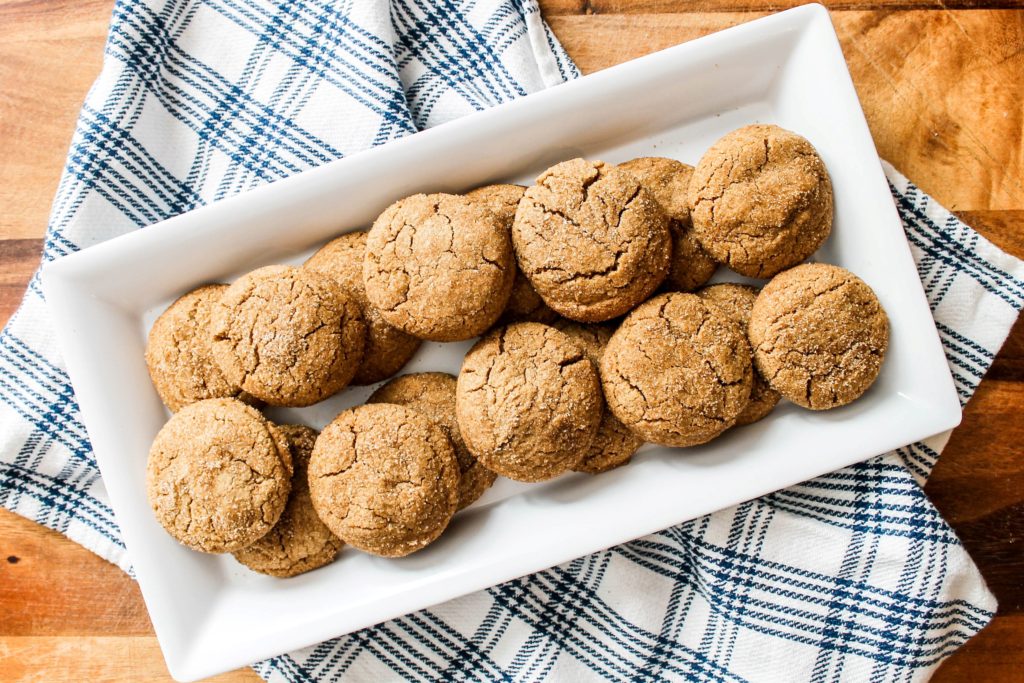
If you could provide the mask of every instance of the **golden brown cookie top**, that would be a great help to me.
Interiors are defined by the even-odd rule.
[[[556,165],[542,173],[520,201],[512,231],[514,248],[520,268],[549,307],[565,317],[585,322],[598,322],[624,314],[655,290],[667,275],[671,253],[668,219],[654,200],[634,176],[602,162],[574,159]]]
[[[525,186],[510,184],[494,184],[477,188],[469,192],[465,196],[470,199],[481,203],[501,220],[505,228],[510,228],[515,215],[518,204],[526,190]]]
[[[236,398],[252,404],[255,399],[227,381],[220,369],[213,361],[210,322],[213,305],[229,286],[220,284],[202,286],[182,296],[169,306],[155,321],[149,333],[145,355],[147,365],[153,384],[165,405],[173,412],[190,403],[209,398]]]
[[[551,478],[572,468],[585,454],[596,433],[602,415],[602,402],[596,370],[582,349],[566,335],[551,327],[536,323],[518,323],[491,332],[477,343],[466,356],[457,383],[457,414],[460,430],[469,449],[485,466],[499,474],[522,481],[539,481]]]
[[[688,201],[688,189],[694,168],[677,160],[660,157],[639,157],[620,164],[619,168],[633,174],[644,185],[670,218],[669,226],[672,237],[672,259],[669,274],[665,282],[665,289],[675,291],[691,291],[707,282],[714,273],[718,265],[699,243],[693,232]]]
[[[829,236],[833,219],[833,198],[831,182],[824,164],[814,147],[803,137],[774,125],[751,125],[736,130],[719,139],[700,159],[690,183],[689,200],[695,236],[713,258],[746,276],[767,278],[808,258]]]
[[[325,524],[345,542],[364,551],[387,557],[400,557],[421,549],[437,538],[447,526],[457,507],[458,499],[459,467],[449,439],[438,425],[419,412],[403,406],[381,403],[359,406],[341,413],[323,430],[315,445],[309,467],[309,483],[314,507]]]
[[[853,273],[834,265],[816,263],[801,265],[779,274],[763,288],[754,304],[750,319],[749,332],[757,367],[774,389],[798,405],[815,410],[828,409],[848,404],[862,395],[876,381],[888,346],[889,325],[887,316],[872,289]]]
[[[368,298],[389,323],[417,337],[438,341],[452,341],[473,338],[493,324],[507,303],[514,276],[514,263],[507,230],[499,218],[476,202],[461,196],[441,194],[419,194],[396,201],[378,217],[369,234],[363,274]]]
[[[574,471],[597,474],[626,464],[644,441],[634,434],[607,408],[603,411],[601,422],[594,440],[583,459],[573,467]],[[588,325],[564,320],[560,320],[552,326],[567,335],[581,347],[594,365],[595,369],[599,369],[604,351],[613,331],[604,325],[592,324]]]
[[[162,428],[153,442],[148,458],[146,484],[149,501],[158,521],[176,540],[193,549],[212,553],[231,552],[251,544],[274,528],[289,496],[292,463],[284,437],[255,409],[234,399],[205,399],[182,408]]]
[[[709,441],[733,424],[746,405],[751,391],[752,375],[749,343],[740,326],[718,313],[694,294],[670,293],[657,296],[640,306],[625,319],[609,341],[602,359],[602,381],[608,406],[617,417],[636,434],[648,441],[670,446],[692,446]]]
[[[394,375],[407,363],[419,348],[421,341],[386,322],[377,309],[371,305],[366,296],[362,272],[367,240],[367,232],[350,232],[336,238],[319,249],[303,264],[303,268],[314,270],[336,279],[359,304],[367,325],[367,341],[363,358],[352,380],[352,384],[361,385],[372,384]]]
[[[394,378],[380,387],[367,399],[367,403],[388,403],[409,407],[423,414],[439,425],[451,441],[460,468],[459,509],[466,507],[479,498],[494,482],[496,475],[481,464],[467,449],[458,426],[456,415],[456,378],[448,373],[436,372],[407,374]]]
[[[737,323],[746,334],[748,327],[750,315],[759,290],[751,286],[733,283],[722,283],[703,288],[696,293],[706,304]],[[750,399],[746,407],[736,420],[736,425],[740,426],[754,423],[767,415],[779,401],[780,394],[771,388],[755,366]]]
[[[333,561],[344,544],[321,521],[314,510],[310,496],[307,475],[308,463],[317,435],[316,430],[300,425],[282,425],[277,428],[285,437],[294,465],[291,491],[285,508],[278,521],[268,533],[252,544],[234,552],[234,557],[242,564],[257,572],[278,577],[291,577],[323,566]]]
[[[268,266],[248,273],[231,285],[214,307],[212,318],[213,356],[226,377],[252,395],[272,405],[297,406],[311,405],[337,392],[350,382],[362,357],[366,341],[366,327],[357,303],[336,281],[316,271],[285,266]]]

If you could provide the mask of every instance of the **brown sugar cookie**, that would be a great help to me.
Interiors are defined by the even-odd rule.
[[[498,321],[498,325],[506,325],[515,322],[535,322],[549,324],[559,319],[559,315],[546,305],[524,274],[517,268],[510,296],[506,308]]]
[[[488,468],[502,475],[521,481],[539,481],[551,478],[576,466],[589,449],[601,421],[602,405],[598,375],[592,363],[577,343],[554,328],[536,323],[518,323],[490,332],[466,354],[458,380],[456,409],[460,431],[470,451]]]
[[[363,354],[366,338],[366,327],[357,303],[336,281],[316,271],[284,266],[268,266],[248,273],[231,285],[214,307],[212,318],[213,357],[227,379],[268,404],[286,406],[307,406],[326,398],[346,386],[354,375]]]
[[[506,306],[514,276],[514,264],[508,232],[499,218],[476,202],[461,196],[441,194],[426,195],[420,194],[400,200],[389,207],[377,218],[369,234],[363,272],[367,296],[387,322],[417,337],[438,341],[454,341],[472,338],[492,325]]]
[[[886,353],[889,337],[888,318],[872,289],[857,276],[838,266],[816,263],[801,265],[779,274],[764,287],[754,303],[749,324],[749,333],[757,368],[775,390],[794,403],[813,410],[824,410],[848,404],[862,395],[876,380]]]
[[[745,333],[748,328],[750,314],[759,290],[751,286],[732,283],[723,283],[705,287],[696,293],[708,305],[738,324]],[[755,365],[750,399],[746,407],[736,419],[736,425],[747,425],[758,421],[770,413],[780,399],[779,393],[771,388]]]
[[[405,406],[420,412],[440,426],[451,441],[459,465],[460,475],[458,508],[462,509],[474,502],[492,485],[496,477],[495,473],[487,469],[469,452],[460,433],[456,417],[456,378],[450,374],[439,372],[426,372],[404,375],[393,379],[379,388],[367,399],[367,403],[387,403]]]
[[[600,425],[590,448],[582,460],[573,467],[574,471],[596,474],[607,471],[628,463],[632,456],[643,444],[643,440],[632,433],[610,410],[606,409],[603,413]],[[556,322],[553,326],[568,336],[580,345],[596,368],[600,367],[601,358],[613,332],[603,325],[586,325],[563,320]]]
[[[227,289],[228,285],[217,284],[200,287],[180,297],[157,318],[148,335],[145,357],[151,379],[164,404],[173,412],[193,402],[209,398],[236,398],[248,403],[257,403],[256,399],[229,382],[212,359],[210,324],[213,305]]]
[[[510,184],[495,184],[477,188],[467,193],[466,197],[481,204],[501,219],[506,228],[510,229],[519,203],[526,189],[525,186]]]
[[[523,322],[527,321],[549,323],[557,319],[558,315],[545,304],[516,264],[514,279],[508,303],[497,324],[504,325],[514,322]],[[469,192],[465,196],[482,204],[500,218],[507,230],[511,229],[518,204],[526,190],[524,186],[508,184],[497,184],[481,187]]]
[[[693,232],[687,195],[689,183],[694,171],[693,167],[673,159],[658,157],[640,157],[619,164],[619,168],[633,174],[650,193],[670,219],[669,226],[672,237],[672,259],[669,273],[664,285],[668,289],[676,291],[692,291],[706,283],[716,271],[718,265],[699,243]]]
[[[366,296],[362,273],[367,237],[366,232],[350,232],[334,239],[318,250],[303,264],[303,268],[315,270],[336,279],[359,304],[367,326],[367,339],[364,355],[351,383],[358,385],[374,384],[397,373],[413,356],[421,344],[421,340],[387,323],[376,308],[372,306]]]
[[[447,526],[458,505],[459,466],[450,441],[441,428],[420,412],[403,406],[380,403],[359,406],[342,412],[326,427],[316,441],[309,467],[309,484],[315,509],[326,525],[345,542],[366,552],[387,557],[400,557],[422,549],[438,537]]]
[[[273,528],[285,507],[291,486],[292,464],[285,437],[255,409],[234,399],[219,398],[200,401],[184,407],[173,416],[158,433],[152,445],[147,463],[146,488],[150,504],[159,523],[179,542],[195,550],[212,553],[233,552],[253,543]]]
[[[668,293],[652,298],[632,312],[614,333],[605,350],[601,367],[602,381],[608,406],[623,423],[645,440],[669,446],[691,446],[707,442],[734,424],[748,402],[752,381],[749,342],[739,326],[707,305],[696,294]]]
[[[242,564],[255,571],[275,577],[291,577],[323,566],[333,561],[343,546],[343,542],[326,527],[315,512],[310,495],[307,474],[309,460],[317,435],[316,430],[300,425],[282,425],[277,428],[285,438],[294,466],[291,489],[287,504],[278,521],[270,531],[252,544],[234,552],[234,557]]]
[[[767,278],[804,260],[817,250],[830,234],[833,220],[833,193],[828,171],[814,147],[803,137],[773,125],[750,125],[732,132],[717,141],[702,157],[696,168],[689,187],[689,200],[695,236],[711,256],[740,274],[752,277]]]
[[[574,159],[553,166],[538,177],[537,184],[529,188],[520,202],[512,229],[513,243],[520,268],[549,307],[565,317],[584,322],[599,322],[624,314],[646,298],[661,284],[668,272],[671,255],[671,242],[667,216],[634,176],[602,162]]]

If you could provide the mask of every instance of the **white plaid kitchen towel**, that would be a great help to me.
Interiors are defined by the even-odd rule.
[[[921,491],[947,434],[657,534],[334,640],[254,665],[259,674],[273,681],[432,679],[509,680],[613,680],[880,681],[920,680],[991,619],[996,603],[957,538]],[[260,0],[123,0],[114,9],[103,70],[82,109],[45,240],[44,262],[223,197],[576,77],[579,73],[542,20],[535,1],[309,0],[276,3]],[[21,308],[0,336],[0,505],[65,534],[128,571],[130,567],[48,320],[38,281],[33,278]],[[1003,253],[885,166],[963,403],[969,399],[1024,304],[1024,264]]]

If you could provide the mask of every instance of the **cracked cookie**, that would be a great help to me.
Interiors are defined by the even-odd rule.
[[[817,250],[829,235],[833,220],[833,192],[827,169],[813,146],[803,137],[773,125],[751,125],[736,130],[719,139],[701,158],[691,180],[688,194],[694,233],[706,251],[714,258],[742,275],[766,279],[804,260]]]
[[[360,406],[342,412],[326,427],[317,439],[309,465],[309,484],[314,506],[319,516],[334,533],[349,545],[370,553],[386,557],[400,557],[422,549],[437,538],[447,526],[458,505],[459,466],[450,441],[441,428],[421,413],[403,406],[380,403]]]
[[[400,405],[411,408],[423,414],[441,427],[450,440],[459,464],[460,475],[458,508],[462,509],[474,502],[492,485],[496,477],[495,473],[487,469],[469,452],[460,433],[455,411],[457,378],[449,374],[440,372],[426,372],[404,375],[393,379],[379,388],[367,399],[367,403],[384,403]]]
[[[273,529],[285,507],[291,486],[292,462],[284,436],[255,409],[234,399],[219,398],[202,400],[184,407],[173,416],[158,433],[149,452],[146,476],[147,496],[158,522],[182,544],[195,550],[211,553],[233,552],[253,543]]]
[[[779,274],[766,285],[756,299],[750,317],[749,334],[757,367],[775,390],[794,403],[813,410],[824,410],[848,404],[862,395],[876,380],[886,353],[889,337],[888,318],[872,289],[857,276],[838,266],[816,263],[801,265]]]
[[[600,322],[626,313],[649,296],[667,276],[671,255],[671,241],[667,218],[656,202],[633,175],[602,162],[574,159],[553,166],[538,177],[536,184],[528,188],[519,204],[512,230],[513,245],[520,268],[546,304],[561,316],[584,322]]]
[[[336,281],[316,271],[284,266],[268,266],[248,273],[231,285],[214,307],[211,326],[213,357],[228,380],[268,404],[282,406],[307,406],[326,398],[346,386],[354,375],[364,352],[366,329],[358,304]]]
[[[658,157],[639,157],[623,163],[617,167],[634,175],[659,204],[670,220],[669,224],[672,240],[672,258],[669,273],[664,283],[666,289],[678,291],[692,291],[704,284],[712,277],[718,265],[699,243],[693,232],[687,195],[689,183],[694,171],[693,167],[673,159]]]
[[[720,314],[694,294],[668,293],[652,298],[633,311],[613,334],[602,357],[601,376],[608,408],[630,429],[645,440],[668,446],[693,446],[711,440],[733,424],[748,402],[752,383],[750,346],[744,333],[737,324]]]
[[[514,280],[508,302],[497,324],[502,325],[525,321],[549,323],[557,319],[558,315],[545,304],[516,264]],[[478,188],[466,194],[467,198],[480,202],[500,218],[510,232],[518,204],[526,189],[523,185],[497,184]]]
[[[418,194],[393,203],[378,217],[369,233],[363,273],[367,297],[387,322],[417,337],[437,341],[454,341],[472,338],[492,325],[506,306],[514,277],[514,263],[508,233],[500,219],[479,203],[461,196],[442,194]]]
[[[213,305],[227,289],[228,285],[217,284],[200,287],[182,296],[169,306],[155,321],[148,335],[145,358],[151,379],[162,401],[173,412],[189,404],[208,398],[236,398],[248,403],[257,403],[256,399],[229,382],[213,360],[209,329]]]
[[[737,323],[746,334],[748,328],[751,311],[759,290],[751,286],[732,283],[723,283],[706,287],[698,291],[697,295],[708,305],[716,309],[723,315]],[[753,381],[750,398],[746,407],[736,419],[736,426],[748,425],[758,421],[770,413],[780,399],[779,393],[771,388],[755,365],[753,369]]]
[[[323,246],[303,264],[303,268],[315,270],[335,279],[359,304],[368,329],[364,356],[351,382],[357,385],[373,384],[396,374],[413,356],[421,344],[421,340],[387,323],[376,308],[372,306],[366,296],[362,273],[367,237],[366,232],[352,232],[340,236]]]
[[[598,375],[592,363],[577,343],[552,327],[536,323],[517,323],[491,332],[475,344],[465,357],[457,382],[456,410],[459,428],[468,448],[485,467],[507,477],[521,481],[539,481],[549,479],[575,467],[588,451],[601,421],[602,405]]]
[[[601,421],[593,442],[583,459],[573,467],[574,471],[596,474],[607,471],[628,463],[632,456],[643,444],[643,440],[634,435],[610,410],[605,409]],[[603,325],[587,325],[561,320],[552,325],[576,342],[588,356],[596,369],[600,367],[600,362],[606,346],[613,332]]]
[[[313,507],[307,477],[308,463],[318,433],[314,430],[302,425],[281,425],[276,428],[284,437],[294,465],[290,494],[285,508],[277,522],[270,531],[252,544],[233,553],[236,560],[254,571],[281,578],[294,576],[327,565],[335,559],[344,544],[321,521]]]

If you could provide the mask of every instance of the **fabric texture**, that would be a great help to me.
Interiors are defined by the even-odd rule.
[[[256,672],[273,681],[432,679],[509,680],[846,680],[919,681],[990,620],[996,605],[963,547],[920,489],[947,440],[948,433],[633,542],[312,647],[255,664]],[[44,262],[207,203],[576,77],[579,73],[543,21],[534,0],[492,2],[403,0],[265,2],[260,0],[121,1],[115,7],[102,73],[83,106],[45,239]],[[55,346],[37,278],[33,278],[20,309],[0,335],[0,505],[56,530],[130,572],[130,565],[62,362]],[[1024,304],[1024,264],[1000,251],[886,165],[887,173],[962,401],[968,401]]]

